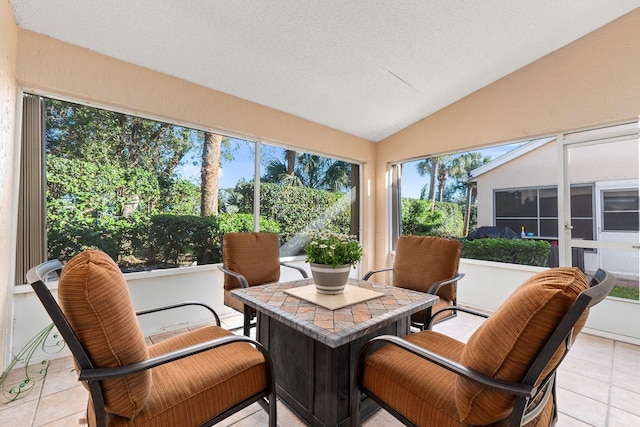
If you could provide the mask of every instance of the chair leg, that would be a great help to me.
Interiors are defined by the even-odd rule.
[[[277,403],[276,398],[275,383],[272,391],[269,396],[269,427],[278,427],[277,424]]]
[[[250,308],[246,305],[244,305],[244,328],[243,326],[244,335],[248,337],[250,336],[250,332],[251,324],[250,326],[251,320],[251,312]]]

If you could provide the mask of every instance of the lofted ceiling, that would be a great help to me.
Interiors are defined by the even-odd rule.
[[[18,26],[112,57],[186,80],[285,112],[376,142],[390,135],[547,54],[577,39],[640,6],[640,0],[324,0],[187,0],[11,0]]]

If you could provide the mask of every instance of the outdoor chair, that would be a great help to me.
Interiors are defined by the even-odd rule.
[[[264,346],[247,337],[235,335],[217,326],[205,326],[148,346],[136,316],[182,307],[209,310],[216,324],[220,326],[220,320],[212,308],[197,302],[188,302],[135,312],[125,279],[119,268],[107,254],[95,250],[87,250],[76,256],[64,266],[57,260],[48,261],[28,271],[27,278],[71,351],[79,378],[90,394],[87,409],[87,422],[90,427],[211,426],[254,402],[259,402],[269,414],[269,426],[277,427],[274,374],[271,360]],[[58,304],[45,284],[45,278],[55,272],[60,274],[58,285]]]
[[[370,271],[363,276],[363,280],[367,280],[374,274],[386,271],[392,271],[392,285],[439,296],[439,301],[433,306],[412,315],[411,322],[413,326],[423,330],[431,323],[442,321],[456,316],[456,311],[442,311],[442,309],[455,306],[457,302],[457,281],[463,278],[464,274],[458,272],[460,258],[461,244],[457,240],[431,236],[412,236],[402,235],[397,242],[393,267]],[[440,312],[435,319],[431,319],[432,313]]]
[[[555,386],[556,371],[586,321],[589,309],[607,296],[614,284],[614,278],[600,269],[590,284],[578,268],[562,267],[540,272],[526,281],[475,331],[466,344],[434,331],[426,330],[401,338],[393,336],[378,336],[363,346],[358,356],[352,392],[352,413],[357,415],[362,392],[407,425],[426,426],[550,426],[558,420]],[[455,307],[461,311],[487,316],[461,307]],[[352,425],[360,425],[356,415]]]
[[[278,282],[280,278],[280,267],[284,266],[298,270],[304,279],[308,277],[305,270],[299,267],[280,262],[279,237],[277,233],[247,232],[239,233],[227,233],[223,235],[222,249],[223,253],[223,265],[218,268],[224,273],[224,304],[244,314],[244,335],[249,336],[251,327],[255,326],[255,310],[245,305],[232,295],[231,291],[240,287],[244,288],[271,283]]]

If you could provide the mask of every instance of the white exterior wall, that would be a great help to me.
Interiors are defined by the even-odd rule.
[[[558,181],[557,172],[558,167],[557,142],[554,140],[538,148],[477,177],[478,226],[494,226],[494,190],[533,187],[556,186]],[[569,175],[572,183],[595,183],[605,181],[610,181],[638,179],[638,140],[633,140],[614,144],[615,150],[608,144],[593,146],[587,148],[571,150],[571,164],[578,166],[570,167]]]

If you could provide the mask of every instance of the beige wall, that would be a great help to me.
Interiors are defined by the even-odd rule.
[[[563,48],[544,57],[424,119],[377,144],[376,185],[376,266],[384,265],[389,248],[388,183],[385,172],[391,163],[413,158],[472,149],[509,141],[522,140],[537,136],[553,135],[559,132],[636,119],[640,113],[640,8],[630,13]]]
[[[10,244],[14,227],[11,226],[12,214],[14,164],[14,152],[16,112],[16,96],[17,88],[15,78],[15,65],[17,34],[17,29],[12,10],[7,0],[0,0],[0,349],[6,348],[8,308],[8,292],[13,272],[13,252]],[[0,357],[0,371],[4,370],[4,357]]]

